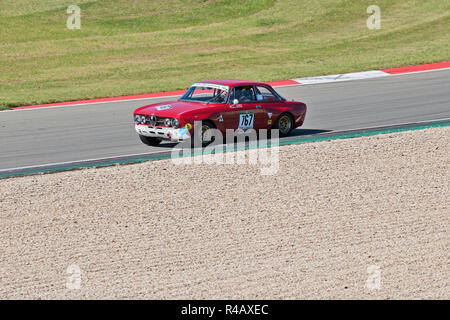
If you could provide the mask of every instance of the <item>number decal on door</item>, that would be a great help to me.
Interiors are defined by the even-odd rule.
[[[239,124],[239,128],[246,130],[247,129],[253,128],[254,122],[254,112],[242,112],[240,113]]]

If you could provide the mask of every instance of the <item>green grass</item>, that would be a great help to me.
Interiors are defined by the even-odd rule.
[[[145,93],[186,88],[195,81],[216,78],[239,78],[262,81],[357,71],[450,60],[450,0],[323,0],[317,1],[295,0],[154,0],[150,1],[132,0],[125,1],[113,0],[1,0],[0,17],[0,109],[23,105],[101,97]],[[67,7],[75,3],[81,7],[81,30],[66,30]],[[381,7],[382,29],[368,30],[366,8],[373,3]]]

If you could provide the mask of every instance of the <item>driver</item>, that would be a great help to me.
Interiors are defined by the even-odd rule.
[[[235,98],[239,100],[239,102],[250,102],[254,100],[253,96],[253,90],[247,87],[242,87],[240,88],[236,88],[235,91]]]
[[[220,90],[218,93],[213,99],[214,100],[220,103],[222,103],[226,102],[227,94],[228,92],[224,90]]]

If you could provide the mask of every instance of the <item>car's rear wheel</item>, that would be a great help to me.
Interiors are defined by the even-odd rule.
[[[154,137],[148,137],[141,135],[139,135],[140,140],[145,144],[149,146],[156,146],[160,144],[162,140],[162,139]]]
[[[274,128],[279,130],[280,136],[285,136],[289,135],[294,128],[294,120],[291,114],[287,113],[282,113],[278,118],[275,124]]]

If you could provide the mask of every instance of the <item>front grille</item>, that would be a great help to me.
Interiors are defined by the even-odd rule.
[[[164,117],[152,116],[146,116],[146,121],[141,123],[144,124],[149,125],[153,127],[158,126],[156,127],[165,126],[165,120],[169,118]],[[170,117],[169,119],[171,119]]]
[[[162,117],[156,117],[156,125],[159,126],[165,126],[165,122],[166,118]]]

